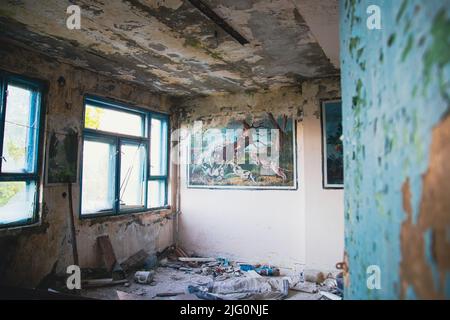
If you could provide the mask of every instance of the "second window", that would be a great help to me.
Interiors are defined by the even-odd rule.
[[[84,132],[83,147],[81,189],[81,213],[82,217],[128,213],[145,211],[149,209],[162,208],[167,206],[168,173],[168,117],[162,114],[145,111],[94,98],[85,98]]]

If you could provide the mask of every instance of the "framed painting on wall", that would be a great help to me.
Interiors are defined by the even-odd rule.
[[[200,134],[193,134],[190,141],[189,160],[187,167],[188,188],[231,189],[272,189],[293,190],[297,189],[295,129],[296,123],[293,118],[285,115],[274,115],[268,112],[257,116],[250,116],[244,119],[232,119],[218,128],[207,128],[201,129]]]
[[[331,100],[321,102],[322,144],[323,187],[326,189],[338,189],[343,188],[344,184],[343,167],[343,141],[342,118],[342,111],[341,100]]]
[[[69,127],[59,132],[53,131],[50,133],[48,147],[47,146],[46,177],[46,185],[64,184],[77,182],[78,156],[78,133],[76,128]]]

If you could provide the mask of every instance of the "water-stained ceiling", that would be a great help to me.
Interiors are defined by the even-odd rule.
[[[248,40],[248,44],[242,45],[201,12],[187,0],[80,0],[76,1],[56,0],[0,0],[0,40],[11,41],[44,53],[65,62],[110,76],[139,83],[153,90],[173,95],[211,94],[217,92],[235,92],[245,90],[255,90],[293,84],[304,78],[324,77],[337,74],[338,70],[327,57],[302,16],[302,0],[202,0],[234,29]],[[81,30],[70,30],[66,27],[67,7],[73,3],[81,7]]]

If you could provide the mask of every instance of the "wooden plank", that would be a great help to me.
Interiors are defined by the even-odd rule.
[[[145,263],[145,261],[149,256],[144,250],[140,250],[128,258],[122,263],[121,262],[121,266],[127,273],[131,270],[137,269],[143,267]]]
[[[111,278],[107,278],[105,279],[95,279],[82,281],[82,288],[88,288],[101,287],[119,285],[124,284],[128,282],[126,279],[122,280],[114,280]]]
[[[102,254],[103,259],[105,266],[108,271],[108,272],[112,272],[113,269],[116,263],[116,257],[111,243],[108,235],[105,235],[97,237],[97,241],[99,245],[100,250]]]
[[[214,258],[210,258],[192,257],[178,257],[179,261],[186,262],[214,262],[218,259]]]

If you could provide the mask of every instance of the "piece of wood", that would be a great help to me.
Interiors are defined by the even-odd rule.
[[[189,257],[189,256],[186,252],[185,250],[180,247],[178,247],[178,248],[182,254],[183,257]]]
[[[186,262],[213,262],[217,260],[216,258],[211,258],[193,257],[178,257],[179,261]]]
[[[68,195],[69,205],[70,223],[72,251],[73,257],[74,265],[79,266],[79,260],[77,246],[76,231],[74,217],[73,203],[72,194],[72,183],[68,182]]]
[[[162,293],[158,293],[157,292],[156,297],[169,297],[181,295],[186,293],[184,292],[164,292]]]
[[[119,285],[124,284],[128,282],[129,281],[125,279],[123,280],[114,280],[111,278],[106,278],[104,279],[98,279],[86,280],[82,281],[82,288],[88,288],[101,287]]]
[[[105,235],[97,237],[97,241],[99,245],[100,250],[102,254],[103,259],[105,266],[108,271],[108,272],[112,272],[113,269],[117,261],[116,262],[116,257],[111,243],[108,235]]]
[[[128,258],[122,263],[121,262],[121,267],[127,272],[131,270],[137,269],[143,267],[145,263],[145,261],[148,257],[149,256],[144,250],[140,250]]]

